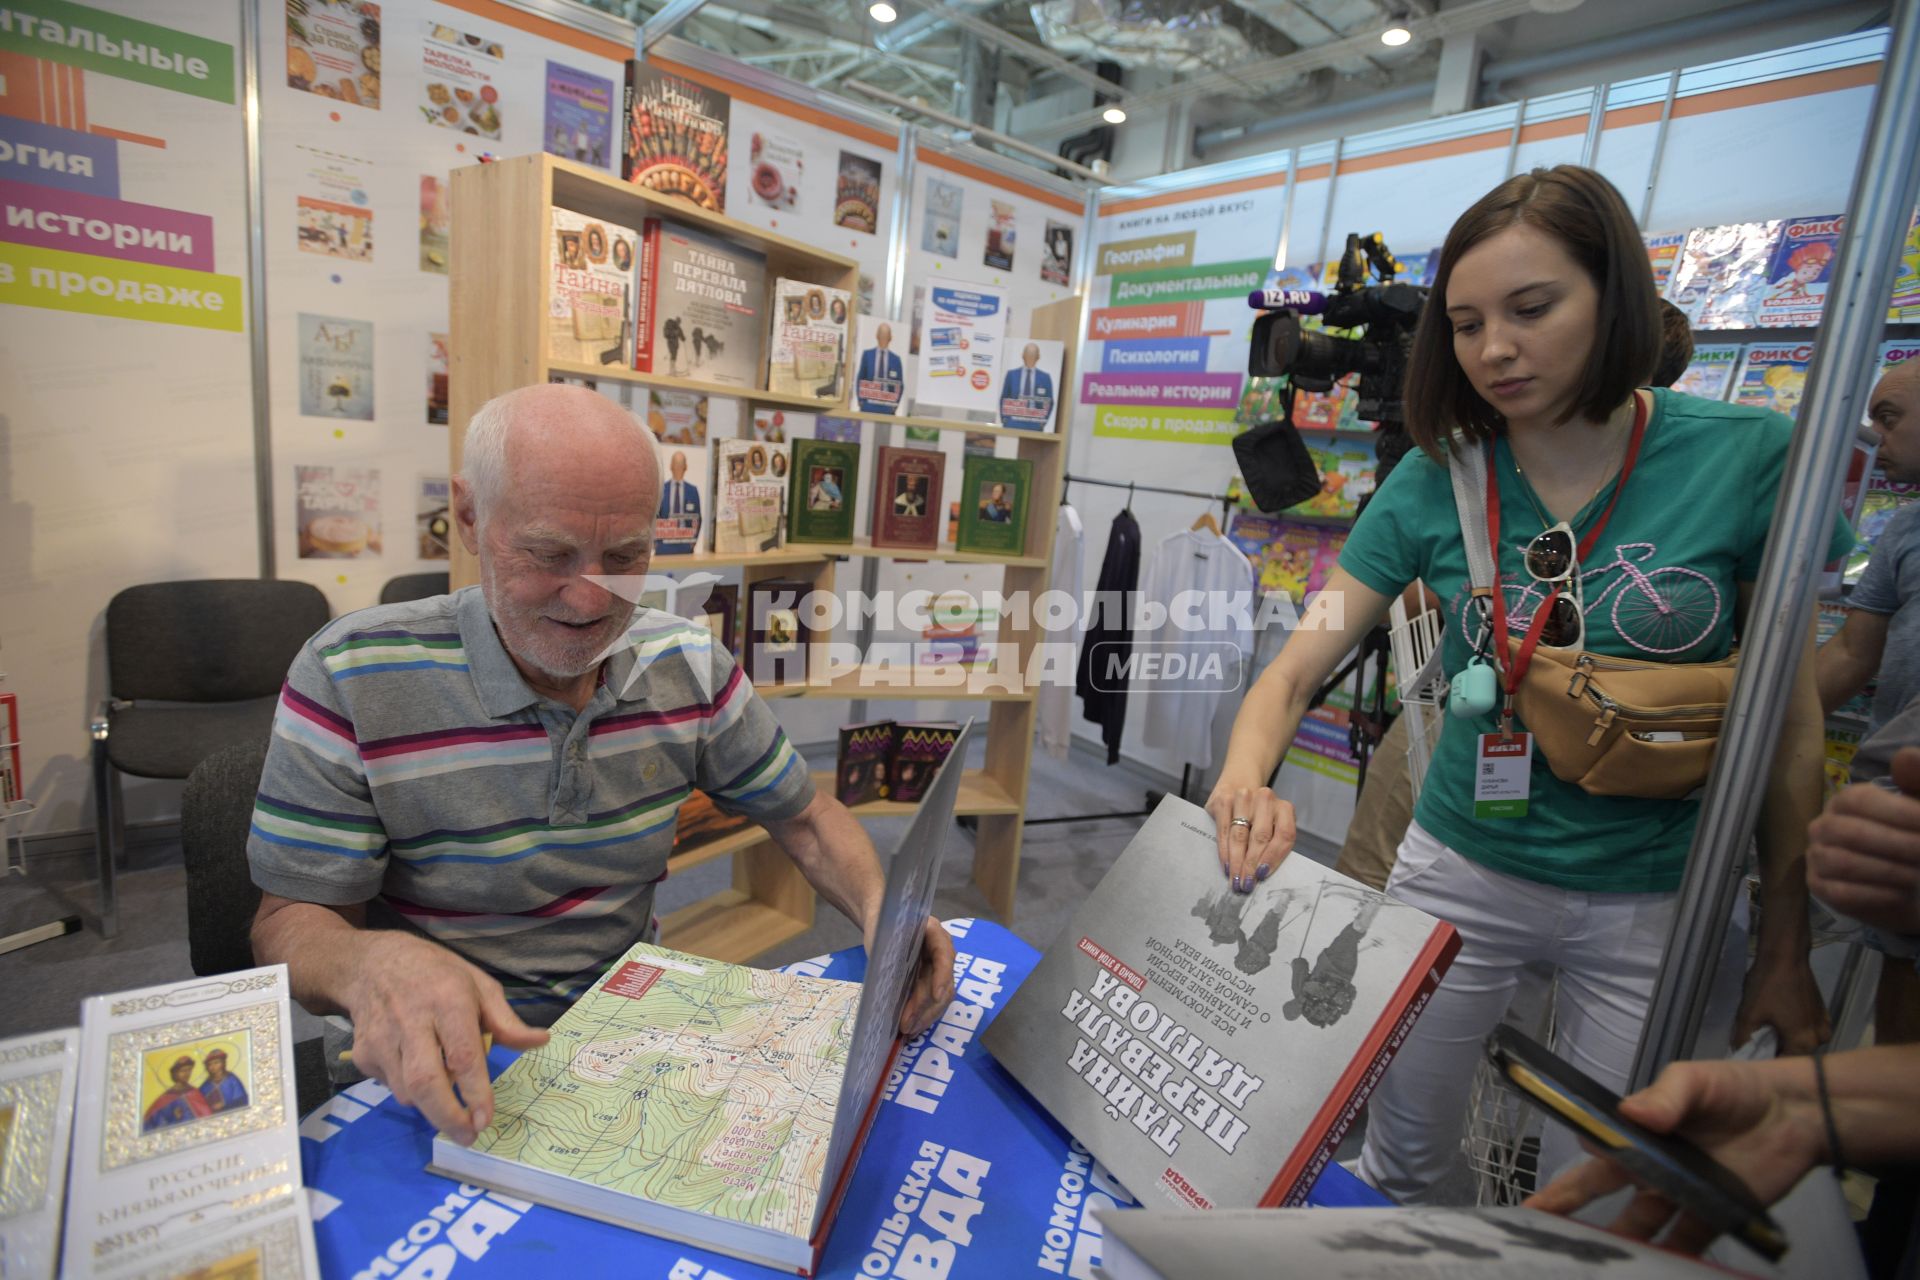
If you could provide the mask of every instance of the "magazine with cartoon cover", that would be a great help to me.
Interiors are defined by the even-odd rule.
[[[77,1097],[87,1100],[75,1112],[62,1274],[124,1279],[195,1274],[318,1277],[298,1143],[288,977],[284,964],[89,998],[83,1003]]]
[[[1811,343],[1755,344],[1747,346],[1732,386],[1729,398],[1736,403],[1775,410],[1791,417],[1797,416],[1813,351]]]
[[[436,1136],[429,1169],[557,1208],[772,1266],[813,1273],[871,1122],[874,1103],[897,1051],[899,1016],[914,977],[938,869],[951,828],[960,768],[943,769],[887,866],[886,885],[864,981],[859,984],[760,970],[637,943],[553,1026],[548,1044],[523,1054],[494,1081],[496,1116],[470,1149]]]
[[[1709,400],[1725,400],[1743,350],[1739,344],[1695,345],[1690,363],[1672,385],[1673,390]]]
[[[1751,328],[1759,299],[1767,284],[1767,272],[1782,224],[1780,220],[1696,228],[1689,232],[1672,267],[1666,295],[1697,329]]]
[[[50,1278],[56,1273],[77,1077],[80,1030],[69,1028],[0,1041],[0,1275]]]
[[[632,361],[634,271],[639,235],[634,229],[556,206],[552,211],[552,239],[550,257],[548,349],[549,359],[583,364],[625,367]]]
[[[1153,1209],[1102,1209],[1098,1215],[1105,1239],[1099,1271],[1111,1280],[1157,1280],[1275,1274],[1277,1259],[1285,1259],[1283,1273],[1325,1280],[1449,1280],[1470,1275],[1475,1280],[1700,1280],[1733,1273],[1658,1247],[1571,1219],[1520,1207],[1414,1207],[1268,1211],[1253,1209],[1201,1213]]]
[[[852,300],[847,290],[779,277],[773,287],[766,390],[780,394],[816,397],[830,402],[844,399],[847,391],[845,374]]]
[[[784,541],[787,487],[791,462],[789,446],[757,440],[728,439],[715,443],[715,505],[713,550],[719,554],[740,554],[777,549]]]
[[[1767,275],[1767,282],[1757,301],[1753,321],[1755,327],[1811,327],[1819,325],[1846,218],[1841,214],[1829,214],[1788,219],[1784,222]]]
[[[1674,264],[1687,237],[1687,232],[1647,236],[1643,237],[1653,275],[1656,292],[1665,297]]]
[[[657,218],[646,218],[641,233],[634,366],[639,372],[662,374],[732,387],[758,388],[764,336],[765,255],[710,235]]]
[[[1460,945],[1453,928],[1297,854],[1286,858],[1250,893],[1235,893],[1219,862],[1214,821],[1197,806],[1170,796],[1161,802],[984,1035],[987,1049],[1060,1123],[1145,1203],[1160,1201],[1204,1209],[1301,1204]]]

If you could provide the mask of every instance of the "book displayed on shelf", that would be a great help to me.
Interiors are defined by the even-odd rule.
[[[722,554],[742,554],[776,549],[784,543],[786,502],[790,463],[789,446],[754,440],[719,440],[714,447],[715,474],[713,479],[714,507],[712,550]]]
[[[1772,409],[1792,417],[1796,415],[1803,393],[1807,369],[1812,358],[1813,346],[1808,343],[1787,344],[1754,344],[1747,346],[1729,396],[1736,403]]]
[[[21,764],[18,695],[12,692],[0,692],[0,804],[10,804],[24,797],[24,777]]]
[[[962,726],[956,722],[899,722],[893,725],[891,775],[894,800],[907,803],[917,803],[960,737]]]
[[[83,1001],[77,1096],[88,1101],[75,1112],[62,1270],[72,1276],[128,1273],[318,1277],[307,1199],[301,1184],[287,969],[277,965],[90,998]],[[155,1193],[167,1187],[207,1186],[216,1170],[218,1194],[193,1200],[190,1231],[176,1196]]]
[[[894,724],[890,719],[843,726],[839,729],[835,795],[839,802],[849,807],[892,797],[891,770]]]
[[[1784,223],[1766,274],[1766,283],[1755,308],[1753,323],[1756,327],[1811,327],[1819,324],[1839,243],[1846,221],[1843,215],[1834,214],[1788,219]]]
[[[778,277],[773,284],[766,389],[771,392],[837,401],[845,397],[845,364],[852,297],[845,290]]]
[[[805,604],[815,584],[802,579],[765,579],[748,584],[745,668],[750,682],[759,687],[806,682],[809,675],[810,648],[814,637]]]
[[[548,1044],[524,1053],[494,1082],[495,1120],[468,1148],[436,1136],[430,1170],[561,1209],[785,1270],[815,1274],[900,1043],[897,1025],[922,954],[925,924],[952,820],[960,770],[949,769],[928,793],[892,857],[863,982],[853,983],[747,968],[638,942],[554,1024]],[[697,1070],[695,1063],[725,1058],[726,1072]]]
[[[1878,355],[1878,371],[1883,375],[1897,366],[1920,359],[1920,340],[1890,340],[1882,343]]]
[[[1040,339],[1029,339],[1020,345],[1020,363],[1008,368],[1001,380],[999,415],[1001,425],[1008,428],[1044,432],[1054,429],[1065,347],[1063,342]]]
[[[1167,796],[1158,806],[984,1034],[987,1049],[1041,1105],[1136,1195],[1203,1209],[1301,1204],[1459,948],[1452,927],[1304,858],[1288,858],[1249,894],[1236,893],[1220,872],[1214,821],[1197,805]]]
[[[690,598],[676,603],[676,610],[691,621],[704,627],[726,651],[737,656],[739,587],[730,583],[708,583],[705,587],[705,598],[697,600],[690,597],[699,589],[690,584],[682,590]]]
[[[1916,207],[1900,248],[1888,317],[1889,322],[1920,323],[1920,207]]]
[[[70,1028],[0,1040],[0,1158],[5,1162],[0,1184],[0,1256],[9,1277],[54,1277],[60,1253],[62,1208],[66,1202],[70,1143],[78,1075],[80,1030]]]
[[[1257,588],[1264,593],[1285,594],[1298,606],[1321,589],[1337,563],[1338,554],[1348,535],[1344,528],[1312,524],[1237,509],[1230,516],[1225,537],[1246,555],[1254,567]]]
[[[938,548],[946,455],[936,451],[880,446],[877,453],[871,542],[874,547],[933,552]]]
[[[725,213],[730,95],[663,71],[649,63],[630,59],[626,64],[621,179],[662,194],[676,196],[712,212]]]
[[[705,792],[694,788],[677,810],[675,832],[671,856],[680,856],[691,853],[751,824],[747,818],[723,813]]]
[[[1101,1210],[1101,1273],[1109,1280],[1184,1280],[1188,1278],[1275,1274],[1277,1260],[1284,1259],[1284,1273],[1326,1280],[1375,1280],[1390,1275],[1416,1280],[1430,1277],[1471,1275],[1476,1280],[1584,1280],[1707,1280],[1732,1273],[1723,1268],[1569,1218],[1520,1207],[1449,1208],[1419,1207],[1220,1211],[1208,1213],[1158,1209]]]
[[[861,412],[894,416],[902,409],[905,389],[905,358],[894,345],[894,329],[889,321],[874,316],[858,316],[856,320],[856,336],[853,379],[853,396],[856,406]]]
[[[787,443],[793,439],[814,437],[816,415],[812,412],[774,407],[762,407],[752,413],[752,429],[754,438],[773,443]]]
[[[701,446],[656,444],[661,490],[654,526],[654,554],[668,556],[694,553],[702,549],[702,535],[707,519],[709,474],[707,449]]]
[[[1778,220],[1695,228],[1686,237],[1669,278],[1667,298],[1686,315],[1695,329],[1749,328],[1767,280],[1766,273],[1783,224]]]
[[[641,372],[696,379],[726,386],[757,388],[760,374],[766,255],[658,218],[646,218],[641,231],[638,315],[635,322],[635,369]]]
[[[553,237],[549,288],[549,359],[585,364],[629,366],[633,359],[631,307],[635,279],[634,270],[639,234],[633,229],[556,207],[552,212]]]
[[[1033,503],[1033,464],[1030,460],[977,456],[968,456],[964,464],[955,544],[958,552],[1016,555],[1025,554],[1028,519]]]
[[[794,543],[852,544],[859,468],[860,445],[837,441],[804,439],[792,442],[792,474],[789,491],[788,540]]]
[[[1672,385],[1672,390],[1710,400],[1725,400],[1743,350],[1739,344],[1695,345],[1690,363]]]

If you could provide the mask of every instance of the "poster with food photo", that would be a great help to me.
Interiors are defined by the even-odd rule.
[[[297,317],[300,374],[299,391],[300,412],[305,415],[364,421],[373,421],[373,322],[301,313]]]
[[[287,80],[290,88],[378,110],[381,99],[381,8],[372,0],[286,0],[287,38]]]
[[[419,225],[421,270],[444,275],[449,273],[450,235],[450,193],[448,183],[432,175],[423,175],[420,180]]]
[[[797,210],[797,199],[804,169],[804,150],[796,139],[783,135],[756,131],[751,135],[749,158],[750,163],[749,188],[753,202],[775,210],[792,212]]]
[[[837,177],[834,221],[836,225],[870,234],[877,232],[882,170],[881,162],[842,150],[839,159]]]
[[[1044,282],[1063,287],[1070,287],[1073,253],[1074,229],[1067,224],[1049,219],[1046,226],[1039,274]]]
[[[951,259],[957,258],[961,216],[965,191],[959,184],[946,182],[929,175],[926,181],[921,250]]]
[[[447,425],[449,418],[449,335],[445,333],[428,332],[427,422],[432,425]]]
[[[296,508],[299,559],[347,559],[378,558],[382,552],[380,506],[380,472],[376,469],[337,467],[329,465],[296,465]]]
[[[421,113],[426,121],[444,128],[497,141],[501,138],[501,101],[496,82],[500,77],[505,52],[501,44],[439,23],[429,23],[424,45]]]
[[[373,253],[373,215],[367,190],[368,161],[305,146],[296,147],[304,167],[300,191],[296,198],[297,245],[304,252],[361,262],[371,262]]]

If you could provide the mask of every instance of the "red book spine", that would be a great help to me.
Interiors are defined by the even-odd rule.
[[[654,372],[655,315],[661,219],[650,217],[643,220],[640,235],[640,250],[637,267],[638,278],[636,287],[637,309],[634,334],[634,369],[648,373]]]
[[[1439,924],[1332,1092],[1260,1201],[1260,1208],[1304,1206],[1309,1193],[1433,993],[1460,948],[1460,937],[1451,925]]]
[[[877,1084],[860,1121],[858,1133],[836,1185],[830,1191],[827,1206],[810,1241],[813,1257],[812,1265],[797,1272],[801,1276],[814,1276],[819,1273],[820,1259],[826,1245],[828,1236],[836,1219],[873,1126],[886,1081],[892,1072],[904,1040],[896,1036],[885,1067],[879,1074]]]

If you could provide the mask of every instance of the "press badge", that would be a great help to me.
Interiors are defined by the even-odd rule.
[[[1528,812],[1530,784],[1531,734],[1523,732],[1509,736],[1498,733],[1479,734],[1474,785],[1474,817],[1479,818],[1523,818]]]

